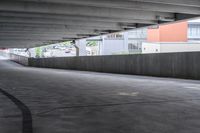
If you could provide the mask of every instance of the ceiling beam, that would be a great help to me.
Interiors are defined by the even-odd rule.
[[[199,8],[200,6],[200,2],[197,0],[189,1],[183,1],[185,0],[180,1],[168,0],[169,1],[151,0],[136,0],[112,0],[84,0],[84,2],[81,0],[40,0],[41,1],[35,0],[20,0],[23,1],[42,2],[51,3],[55,3],[70,4],[84,6],[104,7],[111,8],[125,9],[136,10],[150,11],[165,12],[174,12],[181,13],[196,14],[200,14]]]
[[[136,18],[140,19],[155,20],[156,18],[156,16],[165,17],[169,17],[174,18],[173,13],[163,13],[159,12],[143,11],[135,10],[135,11],[127,9],[115,9],[99,7],[86,6],[82,6],[65,4],[57,4],[47,3],[27,2],[18,2],[20,1],[14,2],[9,2],[3,1],[1,2],[0,3],[0,10],[3,11],[12,11],[21,12],[40,13],[59,14],[72,15],[77,16],[75,15],[88,16],[107,17],[115,18],[119,18],[128,19]]]
[[[2,0],[0,3],[0,46],[13,47],[13,46],[20,47],[28,47],[39,46],[53,42],[57,42],[69,40],[74,40],[107,33],[111,33],[121,31],[132,28],[147,27],[145,26],[153,25],[196,17],[200,15],[200,0],[83,0],[13,0]]]

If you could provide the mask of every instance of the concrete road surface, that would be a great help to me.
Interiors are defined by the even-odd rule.
[[[1,58],[0,63],[0,133],[200,133],[200,81],[161,78],[137,76],[110,74],[63,70],[49,69],[31,68],[25,67]]]

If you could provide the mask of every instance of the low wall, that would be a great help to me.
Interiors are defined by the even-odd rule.
[[[22,56],[13,54],[9,54],[9,56],[10,60],[11,60],[20,64],[24,65],[25,66],[29,66],[29,58],[27,57]]]
[[[200,79],[200,52],[190,52],[186,53],[171,53],[155,54],[133,55],[123,55],[103,56],[81,57],[76,57],[54,58],[38,58],[40,59],[30,58],[29,61],[29,66],[36,67],[48,68],[67,69],[75,70],[90,71],[110,73],[128,74],[139,75],[153,76],[162,77],[169,77],[189,79]]]

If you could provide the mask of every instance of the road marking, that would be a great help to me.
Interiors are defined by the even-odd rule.
[[[8,97],[20,110],[22,113],[22,118],[23,116],[22,121],[22,133],[33,133],[32,122],[32,117],[31,112],[27,106],[22,102],[16,98],[12,95],[0,88],[0,92],[4,95]]]

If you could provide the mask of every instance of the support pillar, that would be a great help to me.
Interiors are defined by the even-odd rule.
[[[82,39],[80,40],[76,40],[74,45],[76,49],[76,56],[86,56],[87,54],[86,47],[86,43],[87,43],[86,39]]]

